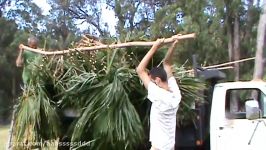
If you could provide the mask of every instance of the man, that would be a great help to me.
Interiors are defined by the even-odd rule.
[[[174,150],[175,141],[176,119],[176,114],[179,104],[181,100],[181,96],[179,88],[173,75],[171,67],[172,63],[173,50],[175,49],[175,46],[178,41],[176,40],[169,48],[163,62],[163,67],[156,67],[150,70],[150,73],[146,72],[146,68],[149,62],[155,53],[162,43],[164,39],[158,39],[152,47],[147,53],[142,60],[136,69],[138,75],[144,84],[145,87],[148,91],[148,98],[152,103],[150,115],[150,134],[151,150]]]
[[[22,76],[23,81],[24,85],[28,84],[30,80],[30,76],[32,75],[32,66],[28,65],[32,62],[35,61],[38,55],[35,53],[28,51],[24,51],[23,46],[23,44],[20,44],[19,47],[19,52],[18,56],[16,60],[16,65],[17,67],[21,67],[24,66]],[[38,45],[38,39],[36,37],[32,36],[28,38],[28,45],[31,49],[32,48],[36,49]]]

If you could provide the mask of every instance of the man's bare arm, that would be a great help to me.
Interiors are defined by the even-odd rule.
[[[23,65],[24,60],[23,55],[24,50],[23,49],[21,45],[19,47],[19,53],[16,60],[16,66],[18,67],[22,67]]]
[[[150,83],[150,78],[146,70],[147,66],[149,62],[153,56],[154,54],[160,46],[163,41],[163,39],[158,39],[155,43],[147,53],[141,61],[139,65],[137,66],[136,71],[138,75],[144,84],[144,85],[147,90],[148,86],[149,81]]]
[[[169,48],[166,54],[163,62],[163,66],[167,74],[167,78],[169,78],[173,76],[172,69],[172,62],[173,54],[174,54],[173,52],[176,47],[176,43],[179,41],[177,40],[172,43],[172,44]]]

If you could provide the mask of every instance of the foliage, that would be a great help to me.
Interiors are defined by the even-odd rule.
[[[5,123],[10,119],[8,118],[11,108],[12,110],[13,99],[15,98],[16,94],[19,89],[19,83],[15,81],[19,81],[19,72],[15,72],[15,67],[14,60],[16,56],[13,49],[11,49],[12,47],[12,41],[16,38],[15,34],[17,31],[17,26],[14,21],[10,21],[5,19],[6,18],[0,18],[0,27],[1,25],[0,33],[1,31],[0,38],[0,75],[1,73],[0,80],[1,85],[0,88],[0,121],[1,123]]]
[[[199,79],[198,79],[191,77],[183,77],[182,79],[181,77],[179,82],[182,98],[182,100],[179,107],[177,114],[177,122],[180,126],[182,124],[184,127],[187,123],[194,122],[194,124],[196,119],[196,115],[192,110],[195,105],[200,105],[198,104],[207,103],[204,101],[205,95],[204,97],[203,92],[206,88],[206,86],[204,82]]]
[[[18,142],[23,142],[25,138],[29,142],[39,142],[47,140],[55,140],[59,136],[60,130],[59,128],[60,122],[58,122],[59,118],[57,112],[57,105],[53,98],[48,91],[49,81],[52,81],[52,75],[50,71],[51,64],[45,59],[39,59],[39,61],[34,62],[30,64],[32,69],[33,74],[31,77],[30,83],[24,86],[23,95],[19,98],[19,102],[17,107],[15,123],[15,140]],[[47,64],[44,67],[40,62],[40,61]],[[31,145],[28,146],[31,147]]]
[[[33,69],[34,75],[29,83],[26,87],[21,98],[17,112],[18,119],[16,121],[16,140],[26,139],[30,141],[53,140],[59,137],[68,136],[74,142],[82,142],[84,145],[74,146],[73,149],[88,149],[87,145],[92,149],[123,149],[135,149],[146,142],[144,140],[148,132],[143,130],[148,126],[149,105],[145,104],[149,101],[145,98],[146,93],[136,74],[134,65],[130,64],[137,57],[132,54],[133,50],[128,52],[124,50],[116,50],[111,50],[86,53],[74,52],[66,56],[54,57],[43,57],[38,64],[31,64]],[[194,103],[197,96],[197,89],[203,89],[203,85],[191,78],[183,78],[180,81],[180,86],[184,100],[182,100],[178,117],[181,123],[187,122],[184,118],[188,116],[193,116],[190,106]],[[59,126],[64,115],[64,111],[68,108],[75,110],[77,119],[72,121],[72,125],[64,128],[68,128],[66,133],[60,132]],[[40,130],[45,127],[49,130]]]
[[[89,58],[79,66],[80,62],[82,56],[77,51],[78,57],[74,59],[72,53],[67,59],[66,64],[70,63],[74,65],[59,64],[55,65],[57,59],[53,58],[48,60],[43,59],[42,63],[33,65],[37,70],[33,70],[36,76],[31,79],[31,83],[27,85],[23,95],[20,100],[18,111],[17,130],[16,139],[20,140],[25,137],[25,132],[29,127],[32,131],[29,140],[35,141],[46,140],[51,140],[59,136],[59,130],[57,125],[59,119],[56,111],[59,107],[64,108],[68,106],[68,103],[76,102],[76,109],[82,112],[75,126],[72,141],[96,139],[93,149],[100,145],[96,144],[103,141],[102,146],[106,146],[112,144],[114,149],[125,147],[133,149],[133,145],[139,143],[142,138],[143,129],[139,116],[131,102],[133,100],[129,98],[130,93],[140,89],[134,82],[138,82],[137,78],[133,70],[123,66],[119,66],[120,63],[114,63],[115,54],[111,57],[105,57],[106,70],[98,70],[96,74],[92,68],[87,73],[84,67],[92,67]],[[57,101],[57,95],[62,92],[67,92],[62,96],[62,100]],[[93,130],[93,136],[85,134],[88,128],[91,133]],[[55,74],[56,71],[61,71],[62,67],[68,71]],[[49,126],[49,130],[39,130],[45,126]],[[70,99],[73,91],[75,99]],[[72,71],[71,77],[66,75]],[[112,55],[108,52],[103,55]],[[58,87],[58,91],[54,90]],[[49,88],[47,89],[48,84]]]
[[[17,49],[18,44],[26,42],[29,33],[40,37],[40,46],[47,50],[54,49],[65,49],[73,45],[74,41],[78,39],[80,34],[98,34],[104,43],[110,43],[109,39],[108,28],[102,19],[101,10],[103,6],[114,11],[117,18],[115,39],[119,42],[142,40],[153,40],[159,37],[168,37],[178,33],[184,34],[194,32],[198,35],[194,40],[180,42],[175,57],[175,64],[182,64],[187,61],[185,69],[190,69],[192,65],[190,58],[192,54],[197,54],[201,65],[210,65],[228,61],[230,56],[228,50],[230,41],[229,32],[234,24],[234,17],[239,17],[240,58],[253,57],[255,50],[258,20],[261,9],[259,2],[235,0],[231,1],[209,0],[196,1],[190,0],[185,1],[169,0],[149,0],[145,1],[131,0],[108,0],[102,1],[88,0],[84,1],[76,0],[61,1],[57,0],[48,0],[52,8],[49,15],[43,15],[40,8],[30,0],[23,1],[19,0],[14,1],[2,0],[0,4],[1,19],[0,60],[1,76],[0,81],[1,87],[0,92],[1,106],[6,107],[10,101],[4,99],[14,98],[20,87],[20,72],[15,67],[14,61],[17,54],[11,50]],[[48,58],[40,64],[35,64],[37,71],[32,83],[26,87],[20,101],[18,113],[22,127],[17,130],[18,139],[24,138],[28,129],[32,130],[34,140],[49,140],[59,137],[69,136],[71,140],[88,142],[95,149],[104,149],[106,145],[110,149],[132,149],[136,148],[134,143],[142,143],[146,138],[144,134],[148,125],[148,118],[149,104],[145,99],[145,92],[133,70],[148,49],[147,48],[133,47],[126,50],[110,50],[102,52],[84,53],[74,52],[67,56]],[[191,112],[191,107],[195,101],[201,103],[196,89],[202,89],[205,85],[198,79],[176,75],[178,79],[183,98],[178,114],[179,123],[186,123],[187,119],[192,120],[196,117]],[[65,111],[69,107],[77,112],[76,118],[69,127],[61,123]],[[240,69],[241,79],[251,79],[253,64],[240,64]],[[159,64],[166,50],[162,49],[153,60],[149,67]],[[43,133],[39,128],[59,117],[59,119],[48,125],[50,131]],[[87,29],[81,31],[77,25],[80,21],[86,23]],[[67,132],[61,131],[57,127],[61,124],[61,130],[67,130]],[[229,78],[232,75],[232,71],[228,71]],[[11,3],[13,7],[6,9]],[[29,128],[30,123],[34,126]],[[133,119],[127,121],[128,117]],[[2,105],[5,100],[6,105]],[[33,111],[28,111],[31,107]],[[137,130],[132,132],[132,128]],[[75,148],[81,149],[86,147]]]
[[[102,17],[101,7],[104,7],[102,2],[101,1],[89,0],[70,0],[64,1],[52,0],[48,0],[52,7],[51,11],[52,10],[57,15],[51,15],[52,19],[60,24],[64,24],[69,28],[64,28],[66,29],[70,29],[69,25],[71,25],[76,27],[78,26],[84,28],[85,32],[92,34],[96,34],[102,36],[108,36],[108,25],[103,21],[101,15]],[[81,28],[80,32],[83,32]],[[77,29],[74,31],[78,31]]]
[[[8,19],[13,20],[18,24],[19,29],[21,29],[29,33],[36,34],[40,32],[39,26],[43,25],[44,23],[42,12],[40,8],[34,3],[30,0],[15,0],[17,1],[12,1],[10,5],[11,6],[15,5],[17,7],[9,7],[9,9],[5,14],[5,15]]]
[[[84,138],[85,134],[86,128],[92,130],[91,140],[95,140],[92,144],[92,149],[105,149],[109,146],[109,149],[134,149],[134,145],[141,143],[143,129],[137,112],[131,102],[137,101],[139,100],[130,98],[130,93],[134,92],[137,95],[136,91],[141,87],[137,83],[138,81],[134,70],[128,68],[127,65],[119,66],[118,62],[114,62],[116,50],[115,50],[109,60],[107,60],[107,68],[101,72],[93,73],[82,73],[78,79],[78,82],[83,84],[81,86],[77,86],[73,89],[77,95],[81,95],[82,97],[86,97],[86,103],[82,114],[75,127],[72,138],[73,141],[79,141]],[[80,81],[85,79],[86,81]],[[80,98],[76,96],[78,100]],[[80,90],[75,90],[77,88]]]

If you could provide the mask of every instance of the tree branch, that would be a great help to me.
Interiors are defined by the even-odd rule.
[[[66,54],[70,52],[79,51],[93,51],[97,50],[110,49],[126,47],[139,46],[151,46],[156,42],[154,41],[148,42],[138,41],[134,41],[136,42],[121,43],[117,44],[105,45],[101,45],[89,47],[83,47],[70,49],[66,50],[54,51],[44,51],[40,49],[33,49],[24,45],[22,46],[24,50],[26,50],[30,51],[44,55],[61,55]],[[176,35],[171,37],[172,38],[167,38],[165,39],[163,44],[171,43],[175,41],[176,39],[180,40],[192,38],[195,38],[195,33],[191,33],[193,34],[180,35]]]
[[[104,33],[104,32],[101,28],[99,23],[99,17],[96,13],[96,15],[98,18],[96,19],[91,15],[87,14],[87,12],[77,5],[74,6],[79,10],[76,10],[69,8],[68,9],[69,12],[72,13],[73,17],[76,19],[83,19],[88,23],[96,28],[100,34],[101,35],[105,34]],[[96,20],[98,21],[95,21]]]

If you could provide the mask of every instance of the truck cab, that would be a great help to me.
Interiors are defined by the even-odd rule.
[[[265,143],[266,135],[266,83],[262,81],[247,81],[245,82],[235,82],[219,83],[215,85],[213,90],[211,110],[210,123],[210,146],[211,150],[233,150],[237,149],[244,150],[262,150],[266,149],[266,141]],[[255,105],[251,106],[247,106],[249,102],[254,102]],[[253,109],[254,111],[249,111]]]
[[[196,55],[193,55],[193,68],[195,77],[202,79],[207,83],[207,89],[200,91],[204,93],[205,103],[199,104],[195,104],[195,108],[191,109],[197,114],[197,119],[191,124],[185,126],[177,127],[176,138],[176,149],[181,150],[265,150],[266,148],[266,82],[260,81],[224,82],[222,80],[226,79],[226,75],[222,72],[216,69],[204,69],[198,66],[196,58]]]

